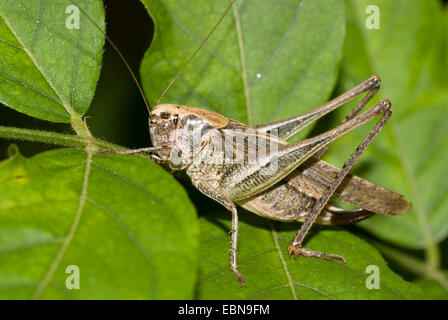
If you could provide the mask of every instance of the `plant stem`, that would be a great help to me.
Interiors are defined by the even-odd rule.
[[[12,127],[0,126],[0,138],[1,138],[39,142],[81,149],[85,148],[87,144],[86,137],[82,137],[78,135],[65,134],[47,131],[27,129]],[[102,149],[109,149],[124,150],[127,148],[107,142],[103,140],[91,137],[92,142],[98,147]]]
[[[441,263],[440,250],[438,245],[431,236],[431,240],[427,242],[426,255],[426,264],[428,269],[432,269],[436,271],[440,268]]]

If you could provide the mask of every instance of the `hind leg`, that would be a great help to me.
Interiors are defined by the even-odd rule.
[[[296,258],[300,255],[303,255],[309,257],[316,257],[330,260],[339,259],[345,262],[345,258],[339,255],[327,254],[321,252],[303,248],[302,247],[303,240],[313,224],[325,206],[326,206],[336,190],[351,169],[370,143],[371,143],[387,122],[391,115],[390,102],[385,100],[377,104],[382,107],[377,110],[382,116],[375,126],[361,143],[350,157],[336,176],[333,182],[315,204],[311,212],[302,226],[298,231],[296,235],[288,247],[288,252]]]

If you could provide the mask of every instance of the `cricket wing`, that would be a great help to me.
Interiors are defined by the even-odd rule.
[[[273,220],[286,221],[295,221],[304,222],[312,210],[317,200],[315,197],[312,197],[300,191],[298,185],[289,179],[284,179],[278,184],[251,198],[237,202],[238,205],[256,214]],[[322,225],[339,225],[354,224],[371,216],[375,213],[363,209],[359,209],[347,211],[332,205],[329,205],[323,209],[315,222]]]
[[[391,215],[401,215],[407,213],[411,207],[410,203],[405,200],[403,196],[356,176],[348,175],[347,176],[337,190],[334,196],[341,201],[351,204],[355,206],[378,214]],[[288,177],[291,183],[297,185],[298,189],[306,193],[310,196],[319,197],[332,182],[336,175],[339,169],[323,161],[311,158],[306,161]]]
[[[224,192],[228,198],[234,201],[248,198],[268,188],[281,180],[298,166],[303,156],[296,156],[289,150],[290,144],[266,133],[260,133],[255,129],[246,127],[244,131],[237,128],[227,128],[219,130],[222,136],[225,158],[224,172],[221,178],[220,187]],[[287,165],[282,165],[284,161]]]
[[[242,207],[256,214],[270,219],[284,221],[296,221],[303,222],[311,212],[316,202],[332,182],[339,169],[315,158],[311,158],[306,161],[287,177],[278,183],[263,192],[249,198],[236,202]],[[331,204],[325,207],[317,218],[316,223],[324,225],[341,225],[357,223],[375,214],[399,215],[408,212],[411,206],[402,196],[356,176],[348,175],[336,192],[334,197],[360,208],[353,210],[345,210]]]

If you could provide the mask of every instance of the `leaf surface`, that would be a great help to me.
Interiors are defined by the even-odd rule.
[[[317,233],[312,233],[306,242],[305,247],[329,253],[343,254],[347,260],[347,264],[313,258],[300,257],[296,260],[288,256],[286,248],[296,232],[297,224],[277,223],[274,228],[273,222],[263,219],[241,209],[240,239],[239,246],[240,271],[246,278],[248,287],[244,288],[238,283],[229,268],[229,232],[231,225],[230,214],[224,211],[207,214],[200,218],[201,245],[200,250],[201,266],[199,279],[198,296],[202,299],[327,299],[335,300],[344,299],[417,299],[422,296],[418,287],[406,282],[390,270],[382,257],[375,249],[359,238],[341,230],[321,230]],[[378,269],[379,279],[379,289],[367,289],[366,282],[371,284],[372,271],[369,267]]]
[[[162,102],[189,105],[216,111],[229,117],[252,125],[301,113],[319,105],[327,99],[335,83],[345,30],[344,19],[344,2],[335,0],[291,0],[274,1],[265,0],[261,1],[237,1],[206,44],[181,76],[169,90]],[[223,13],[229,1],[195,1],[194,5],[189,1],[151,1],[143,0],[155,23],[155,38],[142,63],[141,70],[143,85],[153,105],[174,76],[181,68]]]
[[[66,12],[67,8],[73,7],[73,3],[68,0],[45,0],[41,1],[33,0],[0,0],[0,88],[0,102],[16,110],[36,118],[58,122],[68,122],[73,114],[83,115],[87,110],[93,97],[100,70],[104,37],[98,29],[88,20],[86,16],[79,12],[79,29],[70,29],[66,26],[73,22],[74,11]],[[89,1],[81,0],[76,3],[83,10],[104,30],[104,12],[101,0]]]
[[[0,297],[10,299],[40,298],[47,299],[150,299],[176,298],[185,299],[192,297],[196,277],[198,233],[195,211],[185,193],[169,174],[153,163],[141,158],[120,156],[93,156],[90,172],[86,171],[86,154],[80,150],[60,149],[42,153],[31,158],[25,158],[17,154],[0,164]],[[66,289],[66,282],[71,273],[66,274],[66,268],[72,265],[78,266],[80,275],[80,290]]]

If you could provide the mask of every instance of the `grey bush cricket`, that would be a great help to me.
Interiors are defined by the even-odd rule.
[[[231,250],[230,267],[237,279],[245,286],[245,281],[238,269],[237,255],[238,247],[238,205],[254,213],[275,220],[304,222],[288,246],[289,254],[296,258],[301,255],[345,262],[344,256],[316,251],[302,247],[304,239],[313,224],[336,225],[352,224],[376,214],[401,215],[409,211],[410,204],[400,195],[348,173],[363,152],[384,126],[391,115],[391,103],[384,99],[362,113],[363,109],[379,89],[381,80],[376,76],[372,76],[352,89],[321,106],[306,113],[286,119],[251,127],[217,113],[193,107],[170,104],[160,104],[161,99],[214,32],[233,4],[233,0],[214,27],[164,91],[155,107],[151,110],[145,99],[149,114],[149,129],[153,147],[125,151],[103,150],[102,153],[116,153],[128,155],[147,152],[156,161],[174,170],[185,170],[193,185],[204,194],[227,208],[232,213]],[[319,159],[335,139],[371,120],[379,115],[382,116],[340,170]],[[358,96],[366,94],[340,125],[331,130],[312,138],[293,143],[285,142],[306,126]],[[360,209],[345,210],[329,203],[332,196]],[[134,74],[115,44],[105,35],[129,70],[143,97],[143,93]],[[231,149],[230,162],[228,155]]]

